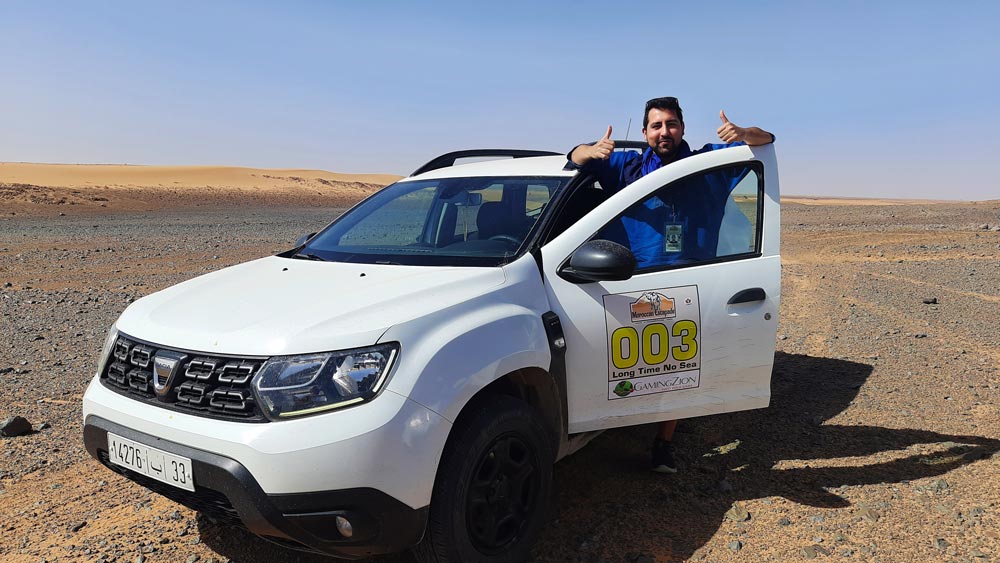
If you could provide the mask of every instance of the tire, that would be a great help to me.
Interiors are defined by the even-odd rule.
[[[505,563],[526,560],[547,517],[552,490],[553,446],[547,429],[536,410],[522,401],[504,396],[495,396],[475,405],[467,418],[460,418],[445,449],[435,482],[425,536],[412,552],[420,563]]]

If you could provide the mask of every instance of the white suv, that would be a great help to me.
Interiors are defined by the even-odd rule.
[[[421,561],[514,561],[526,558],[548,512],[553,462],[573,452],[603,429],[767,406],[780,295],[779,194],[773,145],[715,150],[670,164],[609,196],[591,175],[565,167],[566,156],[536,151],[462,151],[437,158],[406,178],[374,194],[289,251],[207,274],[142,298],[127,308],[110,331],[98,370],[83,399],[87,451],[111,469],[185,505],[289,547],[352,558],[413,548]],[[733,181],[723,218],[685,232],[719,242],[710,255],[638,266],[627,237],[613,234],[634,211],[666,208],[664,202],[720,173]],[[682,228],[667,219],[650,225],[669,237]],[[456,159],[486,156],[514,157],[456,165]],[[667,241],[664,252],[679,252],[682,239]]]

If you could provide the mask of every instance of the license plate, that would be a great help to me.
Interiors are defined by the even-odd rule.
[[[194,482],[191,459],[169,453],[113,434],[108,432],[108,448],[110,461],[116,465],[122,466],[149,477],[189,491],[194,491]]]

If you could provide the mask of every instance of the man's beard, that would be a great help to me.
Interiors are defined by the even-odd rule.
[[[679,144],[670,140],[670,142],[666,144],[665,148],[661,146],[661,143],[657,143],[653,150],[662,161],[672,160],[676,154],[679,146]]]

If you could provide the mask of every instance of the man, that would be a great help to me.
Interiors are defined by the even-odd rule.
[[[633,250],[639,269],[715,257],[726,203],[742,175],[730,173],[706,176],[672,190],[669,203],[654,197],[630,209],[619,221],[603,231],[599,237],[621,242]],[[772,143],[775,135],[756,127],[742,128],[730,122],[724,112],[720,111],[722,124],[716,131],[723,144],[708,144],[693,152],[683,138],[684,130],[683,114],[676,97],[663,97],[649,100],[646,104],[642,131],[649,146],[641,155],[631,151],[615,153],[611,125],[603,137],[593,144],[576,146],[568,155],[571,167],[577,167],[596,176],[604,189],[613,194],[638,179],[668,164],[695,154],[743,144],[754,146]],[[651,456],[653,472],[672,473],[677,471],[673,455],[672,438],[678,421],[665,421],[660,423]]]

